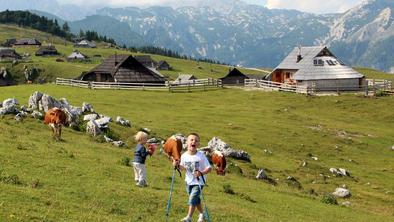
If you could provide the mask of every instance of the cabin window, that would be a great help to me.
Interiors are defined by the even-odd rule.
[[[314,59],[314,61],[313,62],[315,66],[324,66],[324,61],[321,59]]]
[[[335,61],[330,60],[326,60],[326,61],[328,65],[333,66],[337,64],[333,62]]]

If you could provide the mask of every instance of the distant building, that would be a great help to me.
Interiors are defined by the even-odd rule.
[[[22,38],[24,39],[20,39],[16,41],[13,45],[16,46],[41,46],[41,42],[34,38],[31,39],[27,38]]]
[[[87,58],[87,56],[78,51],[74,51],[74,52],[70,54],[67,58],[68,61],[85,61]]]
[[[78,79],[86,81],[109,82],[136,83],[159,83],[164,84],[165,80],[164,76],[154,69],[146,67],[137,60],[131,55],[112,55],[104,60],[103,63],[97,66],[88,72],[81,75]]]
[[[161,61],[159,61],[156,67],[157,70],[170,70],[171,68],[168,62],[167,62],[163,60]]]
[[[188,83],[195,81],[193,80],[197,80],[197,79],[194,75],[190,74],[179,74],[177,78],[172,82],[175,83],[179,83],[177,84]]]
[[[16,53],[15,49],[11,48],[0,48],[0,61],[11,61],[18,60],[22,58],[18,53]]]
[[[59,54],[57,50],[54,45],[49,45],[47,46],[41,46],[37,51],[35,54],[37,56],[55,56]]]
[[[231,85],[243,85],[245,80],[250,78],[248,76],[244,74],[236,68],[233,68],[233,69],[229,71],[229,73],[225,76],[219,79],[223,80],[222,81],[222,84]]]
[[[96,43],[92,41],[85,40],[81,40],[81,41],[75,44],[74,47],[89,48],[96,48]]]
[[[295,47],[291,53],[278,65],[268,77],[268,79],[274,82],[296,84],[302,86],[314,87],[317,90],[353,90],[358,88],[364,84],[364,76],[345,64],[340,60],[325,46],[315,46],[311,47]]]
[[[137,55],[133,57],[145,66],[149,68],[155,68],[157,66],[157,62],[152,59],[150,55]]]
[[[6,39],[6,40],[2,45],[2,46],[7,47],[11,47],[17,42],[16,38],[12,38],[10,39]]]

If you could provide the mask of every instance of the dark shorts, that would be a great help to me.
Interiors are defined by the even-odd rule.
[[[186,190],[189,196],[188,203],[190,205],[195,206],[201,204],[200,193],[200,187],[197,185],[186,185]],[[203,186],[201,186],[201,189],[203,189]]]

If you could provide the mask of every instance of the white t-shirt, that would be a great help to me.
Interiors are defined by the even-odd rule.
[[[207,168],[211,168],[209,161],[203,153],[197,150],[196,154],[192,155],[191,155],[187,152],[183,153],[181,157],[180,165],[184,167],[186,169],[186,173],[185,180],[188,186],[189,185],[198,185],[200,181],[200,185],[204,185],[204,183],[201,177],[199,182],[195,176],[194,178],[193,172],[197,170],[202,171],[206,169]],[[206,180],[206,175],[203,175],[205,182]]]

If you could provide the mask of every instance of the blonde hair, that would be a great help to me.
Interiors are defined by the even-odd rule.
[[[136,133],[134,137],[137,142],[139,142],[143,140],[141,139],[146,139],[148,138],[148,134],[142,131],[140,131]]]

